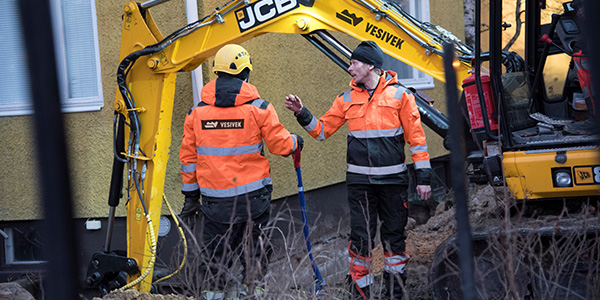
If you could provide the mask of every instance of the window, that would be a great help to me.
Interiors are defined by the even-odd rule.
[[[433,77],[430,76],[421,71],[393,58],[385,53],[384,55],[384,61],[383,68],[395,71],[396,72],[401,83],[408,87],[413,87],[417,89],[425,89],[434,87]],[[422,22],[430,22],[429,11],[429,0],[392,0],[399,3],[400,3],[404,10]]]
[[[51,0],[56,52],[56,62],[61,94],[62,112],[94,111],[101,109],[103,105],[100,65],[95,5],[94,0]],[[0,55],[5,63],[5,72],[0,72],[0,116],[25,115],[33,113],[32,101],[29,89],[30,85],[27,70],[24,40],[24,34],[21,27],[18,0],[1,0],[0,5],[0,36],[2,40],[0,50]]]
[[[7,265],[32,264],[37,264],[45,262],[43,258],[43,245],[42,238],[35,228],[31,227],[16,227],[14,228],[6,228],[2,229],[4,238],[4,243],[5,261]]]

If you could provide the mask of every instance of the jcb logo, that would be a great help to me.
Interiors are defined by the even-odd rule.
[[[575,179],[575,185],[600,184],[600,166],[596,165],[594,166],[577,166],[573,167],[573,171]]]
[[[259,25],[298,7],[299,7],[298,0],[260,0],[236,11],[235,12],[240,32],[243,32]]]

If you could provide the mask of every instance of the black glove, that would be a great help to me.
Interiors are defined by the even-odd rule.
[[[200,207],[199,197],[192,197],[186,196],[182,210],[179,216],[182,221],[188,226],[192,228],[195,225],[196,217],[199,211]]]
[[[291,135],[295,136],[299,147],[300,151],[302,151],[304,144],[303,138],[300,136],[294,133],[291,133]]]

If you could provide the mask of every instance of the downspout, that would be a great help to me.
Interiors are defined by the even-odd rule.
[[[200,92],[203,86],[202,65],[192,71],[191,72],[192,79],[193,97],[193,107],[197,106],[200,101]],[[188,24],[192,23],[198,20],[198,13],[197,0],[185,0],[186,14]]]

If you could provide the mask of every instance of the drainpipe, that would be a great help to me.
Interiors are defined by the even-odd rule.
[[[200,101],[200,92],[203,86],[202,65],[201,65],[192,71],[191,71],[193,90],[193,102],[195,108]],[[189,24],[194,22],[198,20],[198,15],[197,0],[185,0],[186,11],[187,23]]]

